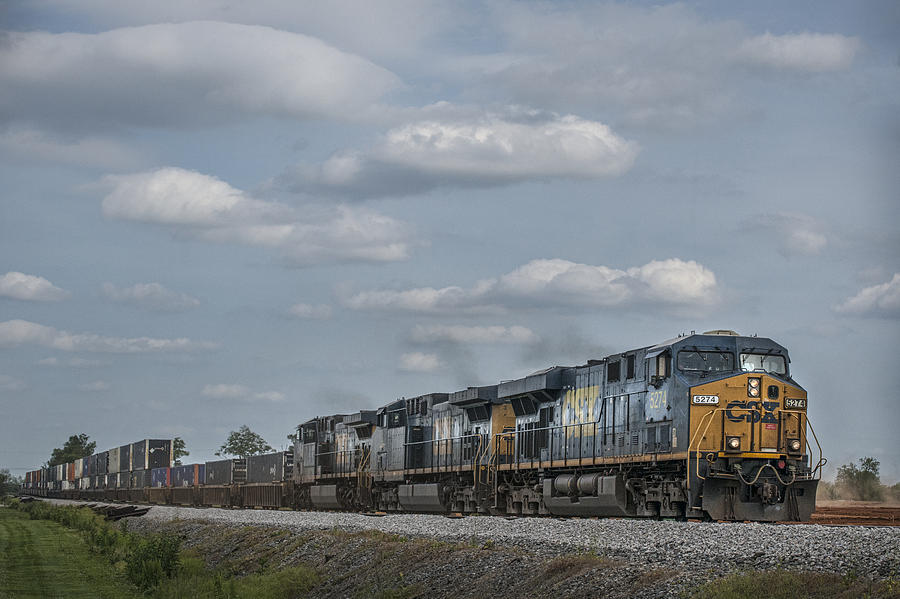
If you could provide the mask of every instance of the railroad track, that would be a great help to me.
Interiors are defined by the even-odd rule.
[[[813,514],[809,524],[848,525],[879,526],[900,526],[900,506],[819,506]]]

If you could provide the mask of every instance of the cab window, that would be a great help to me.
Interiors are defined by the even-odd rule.
[[[731,372],[734,368],[733,354],[728,352],[700,351],[681,351],[678,353],[677,364],[679,370],[687,372]]]
[[[756,371],[760,370],[771,373],[780,374],[786,374],[786,364],[784,356],[778,355],[771,355],[752,353],[740,353],[741,369],[744,371]]]

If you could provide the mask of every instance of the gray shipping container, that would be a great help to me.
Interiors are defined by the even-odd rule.
[[[278,452],[274,453],[252,456],[247,457],[247,483],[262,483],[281,482],[285,480],[285,472],[289,475],[292,467],[293,456],[293,452]],[[210,471],[207,466],[207,473]]]
[[[108,469],[110,473],[118,473],[120,469],[120,451],[118,447],[112,449],[108,451]]]
[[[151,439],[147,441],[148,445],[147,454],[147,469],[171,467],[173,459],[173,440],[169,439],[157,440]]]
[[[151,470],[136,470],[131,472],[131,479],[130,488],[135,489],[145,488],[151,486]]]
[[[229,485],[233,483],[234,460],[227,459],[218,461],[206,462],[205,475],[205,485]]]
[[[105,451],[97,454],[97,462],[98,474],[106,474],[109,472],[108,467],[108,451]]]
[[[119,448],[120,457],[119,468],[119,472],[127,472],[131,470],[131,445],[124,445]]]
[[[147,440],[136,442],[131,444],[131,470],[142,470],[146,469],[147,453]]]

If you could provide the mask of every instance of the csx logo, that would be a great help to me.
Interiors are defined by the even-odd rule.
[[[725,413],[727,418],[733,422],[745,422],[756,423],[760,422],[769,423],[775,423],[777,420],[773,412],[779,406],[779,402],[775,401],[757,401],[735,401],[728,404]],[[733,413],[733,409],[741,409],[737,414]],[[760,403],[762,407],[762,414],[759,409]]]

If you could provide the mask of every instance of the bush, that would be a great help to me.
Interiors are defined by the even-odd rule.
[[[880,462],[876,459],[871,457],[859,458],[859,466],[852,463],[840,467],[837,473],[835,485],[848,493],[851,498],[863,501],[881,501],[884,495],[879,475]]]
[[[129,534],[126,562],[126,573],[130,581],[143,590],[147,590],[157,586],[165,578],[171,578],[179,565],[180,539],[172,535],[161,534],[144,537]]]

